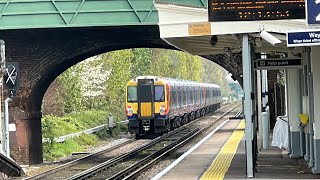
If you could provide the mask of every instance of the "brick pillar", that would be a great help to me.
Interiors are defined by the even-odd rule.
[[[41,121],[41,112],[24,112],[15,108],[10,108],[10,123],[15,123],[16,127],[16,132],[10,132],[10,145],[11,157],[19,164],[30,164],[28,165],[34,164],[43,163],[42,154],[42,144]]]

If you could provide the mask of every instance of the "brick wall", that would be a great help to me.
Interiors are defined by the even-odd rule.
[[[0,31],[0,37],[6,42],[6,53],[7,61],[12,61],[19,62],[20,69],[19,74],[21,87],[13,101],[10,104],[11,109],[10,114],[10,121],[17,124],[23,124],[12,137],[11,151],[14,159],[23,164],[30,164],[42,162],[41,147],[41,105],[44,94],[51,83],[57,76],[73,65],[83,60],[92,56],[110,51],[129,48],[149,47],[152,48],[173,48],[160,39],[158,26],[122,26],[120,27],[99,27],[77,28],[43,29],[16,30]],[[240,74],[242,70],[241,63],[241,55],[235,55],[231,59],[224,56],[214,56],[206,57],[216,62],[235,75],[237,79],[241,82]],[[26,114],[22,118],[21,114]]]

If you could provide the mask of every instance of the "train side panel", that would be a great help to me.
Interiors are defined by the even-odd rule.
[[[148,131],[152,133],[160,133],[168,131],[174,127],[179,126],[197,117],[199,117],[207,113],[220,107],[221,99],[221,94],[220,87],[216,85],[171,79],[169,78],[162,78],[153,76],[151,77],[138,77],[127,84],[126,111],[129,121],[129,131],[138,134]],[[146,79],[147,82],[148,78],[152,79],[153,84],[150,86],[154,89],[153,93],[154,93],[152,101],[145,102],[141,102],[138,100],[139,90],[138,79]],[[151,126],[150,127],[146,129],[147,126]]]

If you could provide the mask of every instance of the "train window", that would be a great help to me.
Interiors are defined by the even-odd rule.
[[[187,94],[186,87],[183,87],[184,95],[184,105],[188,104],[187,103]]]
[[[158,102],[163,102],[165,99],[165,95],[164,86],[162,85],[156,85],[155,88],[155,101]]]
[[[193,87],[190,87],[190,104],[193,104]]]
[[[188,93],[187,88],[186,86],[184,90],[185,92],[185,105],[187,105],[188,99]]]
[[[140,85],[140,91],[139,96],[141,97],[139,97],[141,102],[152,102],[153,94],[152,90],[152,86],[150,85],[146,85],[142,84],[144,85]]]
[[[191,88],[187,87],[187,95],[188,103],[186,103],[190,105],[190,89]]]
[[[181,98],[181,87],[179,84],[178,89],[178,103],[179,101],[178,105],[181,106],[182,99]]]
[[[170,97],[171,104],[174,108],[175,105],[175,99],[174,95],[175,93],[174,89],[172,89],[170,94],[171,98]]]
[[[137,102],[138,98],[137,93],[137,87],[135,86],[128,86],[127,93],[128,93],[127,96],[128,102]]]

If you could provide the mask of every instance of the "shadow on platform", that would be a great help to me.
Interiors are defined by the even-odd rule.
[[[255,172],[255,178],[247,178],[250,179],[320,179],[320,175],[316,175],[312,174],[311,169],[307,167],[307,165],[303,158],[297,159],[293,159],[289,158],[287,151],[280,149],[276,147],[271,147],[267,150],[263,150],[259,151],[257,158],[257,164]],[[245,172],[246,172],[246,158],[245,153],[244,138],[240,144],[237,150],[237,154],[235,155],[231,165],[224,179],[247,179]]]

